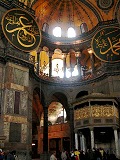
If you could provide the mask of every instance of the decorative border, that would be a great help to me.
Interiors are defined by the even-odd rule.
[[[100,9],[104,10],[108,10],[112,8],[114,4],[114,0],[97,0],[97,5]]]

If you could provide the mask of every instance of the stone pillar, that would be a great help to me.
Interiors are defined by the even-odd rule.
[[[75,133],[75,149],[78,149],[78,135],[79,134]]]
[[[83,134],[82,135],[82,147],[83,147],[82,149],[85,153],[86,149],[85,142],[85,138]]]
[[[61,138],[61,148],[60,148],[62,152],[63,148],[63,138]]]
[[[91,67],[92,71],[92,74],[94,77],[95,71],[94,61],[93,54],[91,47],[89,50],[88,48],[88,52],[90,56]]]
[[[40,66],[40,53],[41,49],[39,48],[37,52],[37,73],[39,76]]]
[[[75,54],[76,58],[77,70],[78,70],[78,74],[81,78],[81,71],[80,58],[81,55],[80,52],[76,52]]]
[[[83,141],[82,136],[82,132],[79,133],[80,137],[80,149],[83,150]]]
[[[70,125],[70,132],[71,130],[70,135],[70,143],[71,141],[70,147],[72,151],[75,147],[75,142],[74,129],[74,110],[72,106],[70,106],[70,123],[69,121]]]
[[[91,141],[91,149],[95,148],[94,147],[94,132],[92,126],[90,129]]]
[[[48,146],[48,106],[46,103],[44,106],[44,121],[43,134],[43,154],[40,155],[40,159],[48,160],[49,159]]]
[[[63,53],[63,66],[64,78],[66,78],[66,53]]]
[[[120,151],[120,132],[118,132],[118,143],[119,153]]]
[[[52,52],[49,52],[49,77],[53,76],[52,75]]]
[[[112,128],[114,129],[115,144],[116,154],[116,156],[118,159],[120,155],[119,154],[118,141],[118,136],[117,127]]]

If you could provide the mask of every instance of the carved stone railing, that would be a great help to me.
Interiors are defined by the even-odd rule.
[[[17,50],[11,47],[7,47],[9,48],[0,48],[0,57],[5,59],[6,61],[6,58],[19,60],[25,62],[30,63],[34,65],[35,61],[35,57],[31,55],[28,53],[27,53],[20,51],[15,51]]]
[[[84,75],[80,76],[81,75],[77,76],[76,76],[68,78],[53,77],[49,77],[49,75],[41,72],[39,73],[39,77],[44,80],[52,82],[60,83],[60,82],[64,83],[81,82],[85,81],[94,80],[97,78],[99,78],[103,76],[104,75],[117,75],[119,74],[120,76],[120,63],[118,62],[114,63],[103,63],[100,67],[96,69],[94,77],[91,73],[92,72],[89,72],[83,76]]]
[[[103,76],[104,75],[120,75],[120,63],[118,62],[114,63],[103,63],[100,67],[96,69],[94,77],[90,72],[89,72],[83,76],[76,76],[68,78],[53,77],[49,77],[49,75],[44,73],[40,72],[38,76],[37,71],[37,70],[35,67],[33,72],[35,72],[36,76],[37,76],[41,79],[45,80],[46,81],[57,83],[63,83],[67,84],[75,82],[78,83],[88,82],[88,81],[97,79]],[[35,57],[31,55],[28,53],[23,52],[18,50],[16,52],[16,49],[12,47],[7,47],[9,48],[0,48],[0,58],[4,59],[4,60],[8,59],[8,58],[12,60],[12,59],[16,60],[16,62],[20,61],[26,63],[31,64],[35,66]]]

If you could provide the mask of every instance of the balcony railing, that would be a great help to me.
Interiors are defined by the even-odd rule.
[[[54,82],[58,83],[62,82],[66,83],[79,82],[83,83],[85,81],[93,80],[101,77],[105,75],[120,75],[120,64],[119,62],[109,63],[102,63],[100,67],[98,68],[96,68],[94,76],[89,70],[84,73],[85,74],[80,76],[80,75],[68,78],[53,77],[49,77],[49,75],[42,72],[37,73],[37,68],[35,67],[35,57],[27,53],[21,51],[17,51],[16,53],[16,49],[12,47],[7,47],[9,48],[0,48],[0,58],[5,59],[3,60],[10,59],[14,59],[18,64],[18,61],[24,62],[26,64],[31,64],[33,65],[35,74],[40,78],[46,81]]]
[[[18,60],[20,60],[24,62],[33,64],[34,66],[35,61],[35,57],[31,55],[28,53],[17,51],[16,53],[16,49],[12,48],[13,47],[10,47],[6,48],[0,48],[0,57],[5,59],[8,58],[12,58]]]
[[[71,83],[76,81],[77,82],[81,82],[85,81],[94,80],[101,77],[105,75],[117,75],[119,74],[120,76],[120,63],[118,62],[116,63],[106,63],[100,64],[102,65],[98,68],[96,68],[94,75],[92,74],[90,70],[87,71],[83,74],[85,75],[72,76],[74,77],[67,78],[53,77],[49,77],[49,75],[42,72],[39,73],[39,77],[44,80],[54,82],[58,82],[58,83],[62,82],[66,83],[70,82]]]

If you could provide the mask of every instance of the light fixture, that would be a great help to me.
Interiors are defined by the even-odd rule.
[[[35,143],[32,143],[32,146],[35,146]]]
[[[107,133],[104,131],[99,132],[102,134],[103,134]]]

